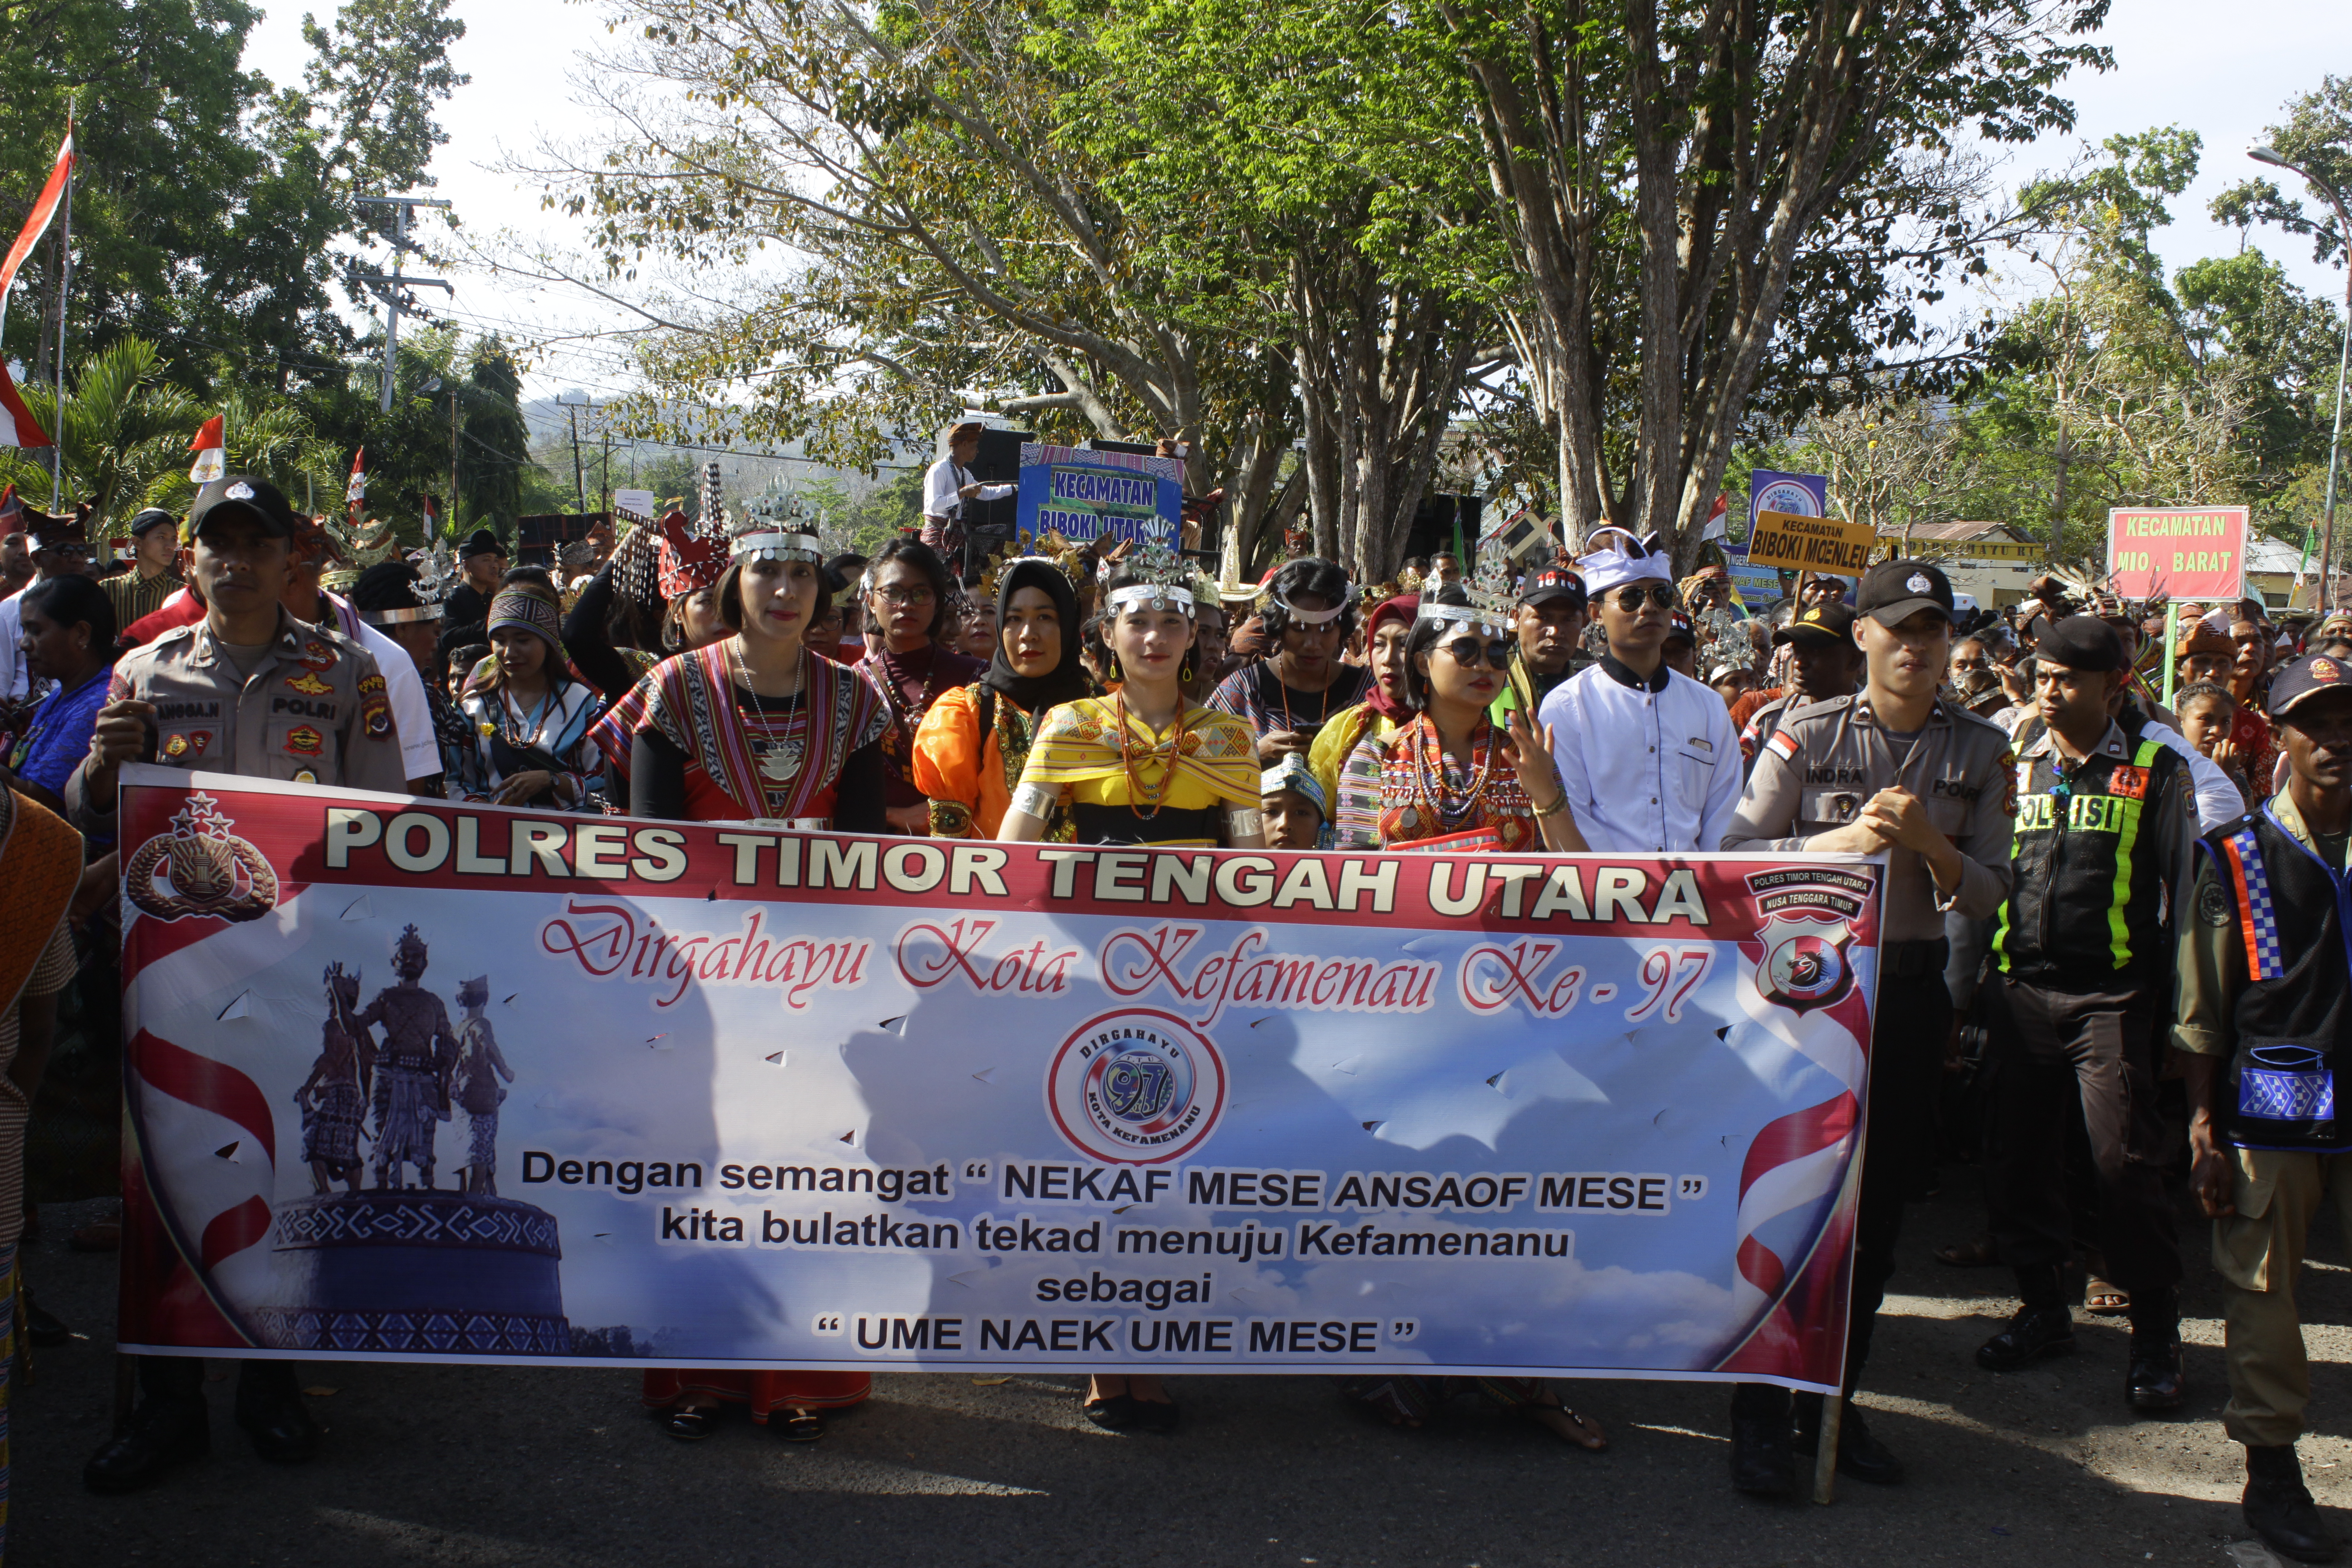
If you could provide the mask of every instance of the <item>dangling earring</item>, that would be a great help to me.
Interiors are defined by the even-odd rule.
[[[1193,681],[1195,673],[1188,654],[1180,669],[1180,684],[1189,685]]]
[[[1118,684],[1123,682],[1124,678],[1118,658],[1114,650],[1108,650],[1106,684]]]

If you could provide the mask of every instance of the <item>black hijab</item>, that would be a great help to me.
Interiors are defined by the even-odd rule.
[[[1028,711],[1042,714],[1046,709],[1087,697],[1090,689],[1081,660],[1081,641],[1076,595],[1066,574],[1051,562],[1034,558],[1018,560],[1004,567],[999,577],[996,605],[999,636],[983,683]],[[1004,653],[1003,632],[1013,594],[1021,588],[1040,588],[1054,601],[1060,630],[1060,659],[1055,670],[1045,676],[1024,677],[1016,672]]]

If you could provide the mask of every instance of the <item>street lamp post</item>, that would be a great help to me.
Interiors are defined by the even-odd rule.
[[[2352,217],[2340,193],[2307,170],[2293,163],[2273,147],[2258,144],[2246,149],[2250,159],[2294,173],[2327,197],[2336,216],[2347,269],[2346,327],[2340,355],[2324,510],[2320,604],[2323,615],[2334,608],[2332,567],[2339,452],[2344,426],[2347,364],[2352,364]]]

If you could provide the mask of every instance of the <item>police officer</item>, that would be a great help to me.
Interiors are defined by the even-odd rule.
[[[1859,1198],[1844,1386],[1848,1399],[1867,1355],[1874,1317],[1882,1300],[1916,1151],[1925,1146],[1952,1006],[1944,981],[1946,912],[1980,919],[1996,912],[2009,893],[2011,824],[2004,796],[2011,758],[2002,731],[1937,698],[1948,661],[1954,596],[1942,572],[1925,562],[1895,559],[1868,569],[1860,582],[1853,639],[1866,659],[1865,687],[1860,694],[1798,708],[1763,744],[1722,846],[1725,852],[1888,852],[1868,1094],[1868,1135]],[[1794,1483],[1789,1393],[1774,1385],[1739,1384],[1733,1398],[1732,1482],[1742,1491],[1784,1494]],[[1900,1480],[1904,1468],[1849,1406],[1842,1415],[1836,1461],[1841,1473],[1881,1484]],[[1797,1409],[1799,1444],[1819,1432],[1818,1396],[1809,1396]]]
[[[1744,765],[1752,772],[1758,749],[1778,731],[1783,717],[1810,705],[1853,694],[1864,659],[1852,634],[1856,614],[1843,602],[1806,605],[1786,625],[1772,633],[1771,645],[1791,647],[1790,689],[1757,708],[1739,734]]]
[[[2110,714],[2110,699],[2132,679],[2130,653],[2116,629],[2101,618],[2079,614],[2052,624],[2036,649],[2035,698],[2042,728],[2018,760],[2011,892],[1994,925],[1986,1002],[1992,1072],[1989,1195],[1994,1237],[2017,1278],[2021,1306],[2011,1323],[1976,1352],[1979,1366],[2004,1373],[2075,1348],[2072,1313],[2061,1292],[2060,1272],[2074,1246],[2063,1171],[2068,1121],[2077,1103],[2088,1133],[2105,1268],[2131,1296],[2132,1339],[2125,1395],[2137,1409],[2173,1410],[2183,1401],[2177,1289],[2182,1268],[2162,1175],[2162,1129],[2157,1108],[2159,1012],[2170,1006],[2173,962],[2170,912],[2189,891],[2197,833],[2193,784],[2183,758],[2155,738],[2131,738]]]
[[[87,757],[68,782],[66,799],[77,825],[94,836],[113,835],[119,766],[131,760],[285,781],[403,793],[406,777],[382,676],[367,652],[335,630],[295,620],[279,603],[292,574],[289,542],[298,529],[295,514],[276,487],[251,476],[229,476],[204,486],[190,514],[194,577],[206,607],[203,621],[174,629],[119,660]],[[143,1399],[126,1431],[108,1442],[85,1468],[86,1485],[103,1493],[132,1490],[159,1479],[173,1464],[205,1451],[209,1438],[201,1358],[148,1357],[140,1366]],[[299,1400],[292,1362],[246,1362],[236,1397],[236,1417],[263,1458],[284,1461],[306,1460],[315,1449],[319,1429]]]
[[[2225,1358],[2231,1394],[2222,1416],[2228,1435],[2246,1447],[2248,1478],[2242,1506],[2248,1524],[2276,1552],[2302,1562],[2333,1562],[2339,1546],[2304,1485],[2294,1445],[2304,1427],[2311,1382],[2294,1293],[2313,1217],[2326,1196],[2352,1226],[2352,1121],[2342,1110],[2352,1074],[2352,968],[2347,968],[2345,923],[2347,843],[2352,843],[2352,664],[2317,654],[2286,666],[2273,681],[2268,712],[2291,769],[2286,785],[2257,812],[2208,834],[2182,946],[2175,1046],[2180,1054],[2190,1111],[2191,1187],[2214,1223],[2212,1258],[2224,1281]]]

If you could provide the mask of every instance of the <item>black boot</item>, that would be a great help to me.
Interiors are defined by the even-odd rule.
[[[1790,1420],[1787,1391],[1775,1385],[1736,1384],[1732,1408],[1731,1479],[1737,1490],[1758,1496],[1786,1497],[1795,1489],[1796,1473],[1790,1448]]]
[[[1903,1462],[1871,1435],[1862,1413],[1848,1398],[1844,1404],[1840,1425],[1837,1460],[1838,1473],[1874,1485],[1898,1485],[1906,1475]],[[1800,1456],[1817,1457],[1824,1398],[1818,1394],[1798,1394],[1795,1400],[1795,1431],[1792,1447]]]
[[[2076,1347],[2070,1310],[2063,1306],[2021,1308],[2006,1328],[1979,1346],[1975,1358],[1980,1368],[2005,1373],[2022,1369],[2047,1356],[2072,1352]]]
[[[2129,1403],[2137,1409],[2164,1412],[2179,1408],[2184,1401],[2185,1377],[2180,1343],[2176,1334],[2158,1340],[2145,1340],[2137,1332],[2132,1336],[2126,1393]]]
[[[100,1494],[121,1494],[141,1489],[161,1480],[173,1466],[206,1455],[209,1447],[208,1410],[202,1394],[178,1394],[142,1400],[125,1432],[110,1439],[85,1465],[85,1488]]]
[[[2304,1484],[2294,1446],[2247,1447],[2248,1480],[2242,1504],[2246,1522],[2265,1543],[2278,1552],[2300,1562],[2330,1563],[2338,1554],[2338,1541],[2326,1525],[2312,1497]]]
[[[250,1360],[241,1364],[236,1404],[236,1423],[247,1433],[257,1456],[283,1464],[305,1462],[315,1454],[320,1431],[299,1397],[292,1363]]]

